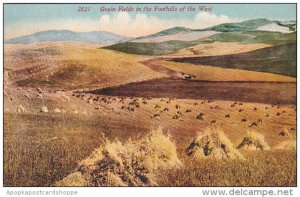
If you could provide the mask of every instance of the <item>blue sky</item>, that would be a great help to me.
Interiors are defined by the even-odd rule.
[[[296,20],[296,4],[190,4],[198,8],[198,5],[212,7],[212,11],[203,13],[198,11],[170,12],[99,12],[100,7],[113,7],[118,8],[121,4],[30,4],[6,4],[4,8],[4,23],[5,37],[11,37],[33,33],[37,31],[52,29],[68,29],[76,31],[94,31],[98,30],[109,31],[129,36],[141,35],[151,33],[174,26],[186,26],[192,28],[200,28],[225,22],[233,22],[256,18],[264,18],[278,20]],[[161,7],[170,6],[176,6],[178,9],[184,6],[189,6],[189,4],[123,4],[121,6],[143,7],[147,6],[153,8],[157,5]],[[79,6],[90,6],[90,12],[80,13],[77,12]],[[130,25],[123,25],[125,23]]]

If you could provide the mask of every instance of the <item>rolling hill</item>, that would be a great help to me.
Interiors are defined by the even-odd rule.
[[[237,32],[225,32],[218,34],[213,35],[209,37],[202,39],[201,42],[211,43],[214,42],[238,42],[247,44],[254,43],[259,43],[275,45],[285,44],[292,43],[296,41],[296,32],[290,33],[273,32],[263,31],[259,31],[255,30],[257,31]]]
[[[133,42],[150,43],[156,42],[173,41],[193,41],[208,37],[213,35],[221,33],[222,32],[210,31],[192,31],[188,32],[181,32],[174,34],[160,36],[147,38],[142,39],[138,39]]]
[[[248,31],[255,30],[261,26],[273,23],[273,21],[266,19],[252,19],[254,20],[249,20],[237,23],[226,23],[218,25],[205,29],[206,30],[210,30],[224,32],[229,32],[244,31]]]
[[[289,43],[291,44],[286,44],[269,47],[256,50],[244,53],[217,56],[199,57],[177,58],[172,59],[172,61],[179,62],[196,64],[197,65],[204,65],[216,67],[226,68],[230,68],[271,73],[278,74],[295,77],[297,76],[296,50],[296,43]]]
[[[158,42],[148,43],[130,42],[126,42],[113,45],[104,47],[106,49],[108,49],[122,52],[131,54],[144,55],[156,56],[157,55],[164,55],[174,53],[178,50],[198,44],[198,42],[192,41],[181,41],[173,40],[175,41]]]
[[[182,27],[175,27],[161,31],[157,33],[151,35],[139,37],[131,40],[129,41],[133,42],[146,40],[146,41],[150,39],[150,38],[154,38],[179,34],[184,34],[204,32],[210,31],[221,32],[240,32],[260,30],[264,31],[268,31],[272,32],[277,30],[277,32],[288,33],[295,31],[296,22],[294,21],[276,21],[260,18],[261,19],[257,19],[247,20],[242,22],[232,23],[226,23],[218,25],[203,29],[193,29]]]
[[[210,30],[222,32],[236,32],[251,31],[255,30],[272,31],[282,32],[286,33],[295,31],[296,29],[296,21],[280,21],[270,20],[262,18],[258,19],[254,19],[236,23],[226,23],[218,25],[204,29],[205,30]]]
[[[171,35],[184,32],[190,32],[195,31],[189,28],[181,27],[172,27],[174,28],[167,29],[151,35],[139,37],[132,40],[131,41],[141,40],[144,39],[157,37],[162,36]]]
[[[6,44],[4,50],[5,59],[4,64],[6,84],[16,84],[25,87],[35,87],[62,88],[67,90],[85,88],[104,87],[118,85],[126,83],[163,77],[164,75],[154,71],[140,63],[144,58],[140,56],[119,53],[112,51],[95,48],[93,45],[74,42],[61,42],[57,43],[37,43],[25,45]]]
[[[254,19],[236,23],[227,23],[218,25],[204,29],[192,29],[181,27],[176,27],[164,30],[158,33],[133,39],[126,42],[120,43],[105,47],[104,48],[132,54],[156,56],[157,55],[165,55],[174,53],[179,50],[196,45],[217,42],[238,42],[247,44],[252,43],[258,43],[275,45],[288,44],[296,41],[296,32],[294,31],[296,27],[295,21],[274,21],[266,19]]]
[[[120,43],[104,47],[106,49],[118,51],[131,54],[144,55],[148,55],[152,56],[172,54],[179,50],[197,45],[218,42],[237,42],[247,44],[259,43],[264,44],[279,45],[292,43],[296,43],[296,32],[290,33],[271,32],[263,31],[251,31],[247,32],[224,32],[217,34],[204,38],[198,40],[190,41],[173,40],[169,41],[161,42],[151,42],[147,43],[137,42],[128,42]]]

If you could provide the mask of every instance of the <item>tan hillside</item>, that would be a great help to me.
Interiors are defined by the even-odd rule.
[[[178,51],[174,54],[170,54],[169,56],[183,57],[198,56],[200,57],[205,56],[210,56],[225,55],[241,53],[248,52],[250,51],[268,47],[272,46],[273,45],[265,44],[244,44],[237,42],[212,42],[214,43],[204,44],[200,44],[190,47],[182,49]]]
[[[41,86],[54,88],[75,89],[79,88],[90,89],[94,87],[102,87],[118,85],[126,83],[164,77],[165,75],[158,73],[138,62],[144,59],[140,56],[121,53],[108,50],[98,49],[96,45],[90,45],[81,43],[69,42],[62,42],[60,43],[45,43],[26,45],[5,45],[5,62],[6,84],[11,83],[16,83],[20,86]]]
[[[180,63],[168,61],[157,61],[156,64],[160,65],[172,70],[179,72],[190,74],[196,76],[195,80],[214,81],[254,81],[277,82],[296,82],[296,78],[285,76],[275,74],[259,72],[242,70],[236,69],[223,68],[201,65],[197,65],[186,63]]]
[[[296,84],[294,78],[271,74],[170,62],[163,59],[132,55],[101,49],[94,45],[70,43],[44,43],[28,45],[5,45],[4,88],[4,160],[4,185],[9,186],[101,186],[148,186],[152,185],[169,186],[296,186]],[[192,81],[182,80],[180,72],[196,75],[196,80]],[[242,83],[221,82],[223,81],[246,81]],[[85,89],[98,89],[94,91],[79,91]],[[162,127],[163,131],[150,133]],[[249,130],[254,131],[256,135],[249,135]],[[251,83],[247,81],[262,81],[261,83]],[[258,147],[258,151],[253,151],[253,146]],[[274,81],[284,83],[264,83]],[[214,82],[196,81],[205,80]]]

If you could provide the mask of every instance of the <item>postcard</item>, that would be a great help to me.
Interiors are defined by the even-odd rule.
[[[3,113],[3,183],[5,187],[103,187],[112,186],[139,187],[143,186],[176,187],[293,187],[297,186],[296,136],[297,98],[297,31],[296,4],[287,3],[243,4],[215,3],[208,4],[194,3],[145,3],[141,4],[129,3],[112,4],[106,3],[82,4],[65,3],[61,4],[6,3],[2,5],[4,10],[3,69],[3,94],[4,98]]]

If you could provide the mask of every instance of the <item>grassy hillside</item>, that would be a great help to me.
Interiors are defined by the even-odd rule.
[[[292,43],[296,41],[296,32],[290,33],[286,33],[267,31],[263,31],[257,30],[259,27],[271,24],[276,24],[280,26],[288,27],[291,31],[295,30],[296,25],[294,21],[276,21],[260,18],[262,19],[254,19],[241,22],[233,23],[226,23],[218,25],[204,29],[192,29],[181,27],[176,27],[164,30],[154,34],[134,39],[129,42],[121,43],[105,47],[104,48],[118,51],[132,54],[145,55],[162,55],[171,54],[181,49],[203,43],[224,42],[256,43],[259,43],[275,45],[280,45]],[[190,41],[182,41],[176,40],[176,36],[172,41],[159,42],[159,43],[144,42],[141,40],[145,39],[163,36],[173,35],[182,32],[196,32],[198,31],[215,31],[220,33],[210,36],[206,38],[202,38],[198,37],[198,40]],[[137,42],[140,40],[142,42]]]
[[[143,43],[131,42],[121,43],[105,47],[104,48],[131,54],[146,55],[163,55],[167,54],[174,53],[178,50],[198,44],[199,42],[195,41],[189,42],[191,41],[166,41],[168,42],[150,43]]]
[[[209,37],[201,40],[201,41],[212,42],[218,41],[219,42],[232,42],[251,43],[261,43],[274,45],[278,45],[292,43],[296,41],[296,32],[290,33],[271,32],[263,31],[248,31],[246,32],[227,32],[219,34],[216,34]]]
[[[297,39],[297,34],[296,32],[290,33],[271,32],[257,31],[253,31],[251,32],[246,32],[247,34],[255,36],[255,37],[250,40],[245,40],[246,43],[262,43],[274,45],[280,45],[284,44],[295,43]]]
[[[178,50],[204,43],[223,42],[238,42],[247,44],[250,43],[259,43],[275,45],[280,45],[292,43],[296,42],[296,32],[292,33],[269,32],[263,31],[248,31],[244,32],[225,32],[218,34],[213,35],[207,38],[201,39],[194,41],[180,41],[176,40],[163,42],[153,43],[129,42],[121,43],[105,47],[104,48],[122,52],[131,54],[146,55],[162,55],[171,54],[177,52]]]
[[[249,20],[238,23],[226,23],[207,28],[207,30],[211,30],[223,32],[230,32],[247,31],[254,30],[261,26],[272,23],[274,22],[266,19],[252,19],[254,20]]]
[[[281,26],[288,27],[290,31],[296,31],[296,21],[284,21],[286,22],[282,21],[284,22],[278,22],[277,24]]]
[[[232,54],[243,53],[255,50],[272,46],[272,45],[260,43],[256,43],[246,44],[238,42],[229,42],[231,43],[225,42],[215,42],[211,43],[205,43],[207,44],[202,43],[189,48],[185,48],[180,50],[173,54],[168,55],[168,56],[173,57],[196,57],[213,56],[228,55]]]
[[[292,43],[291,44],[287,44],[275,46],[267,48],[259,49],[251,52],[229,55],[202,57],[178,58],[172,60],[178,62],[191,63],[199,65],[206,65],[218,67],[229,68],[241,69],[255,71],[265,72],[279,74],[296,77],[297,73],[296,71],[297,67],[296,60],[296,44]]]
[[[237,32],[227,32],[223,33],[217,34],[211,36],[207,38],[201,40],[209,43],[216,42],[247,42],[249,41],[254,37],[245,33]]]
[[[188,28],[182,27],[175,27],[173,28],[167,29],[151,35],[140,37],[134,40],[136,40],[150,38],[162,36],[168,35],[172,35],[180,32],[190,32],[194,30]]]
[[[262,72],[258,72],[246,70],[236,69],[224,68],[211,66],[201,65],[197,65],[189,63],[181,63],[172,61],[168,61],[163,60],[154,63],[165,67],[172,70],[179,72],[187,73],[195,76],[194,80],[199,81],[211,81],[216,82],[220,81],[225,82],[225,81],[234,82],[245,82],[243,81],[252,82],[262,82],[260,81],[269,82],[296,82],[296,79],[293,77],[286,76],[270,73]]]

